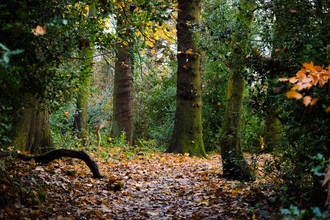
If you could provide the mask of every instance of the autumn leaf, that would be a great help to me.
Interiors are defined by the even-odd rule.
[[[285,82],[289,80],[288,78],[279,78],[278,81],[281,82]]]
[[[46,26],[43,27],[39,25],[37,25],[37,27],[32,29],[32,33],[36,36],[40,36],[46,34]]]
[[[312,106],[316,104],[316,102],[320,99],[318,98],[313,98],[310,104]]]
[[[316,71],[315,67],[313,62],[312,61],[309,63],[305,63],[301,64],[307,69],[305,70]]]
[[[305,96],[303,99],[303,103],[306,107],[307,106],[311,103],[312,99],[310,96]]]
[[[289,98],[301,99],[303,96],[299,93],[295,91],[290,91],[286,93],[286,97]]]
[[[306,77],[306,70],[307,69],[303,68],[301,70],[296,73],[296,77],[299,79],[303,79],[302,78]]]
[[[294,84],[294,83],[298,82],[298,78],[296,77],[291,77],[290,79],[289,77],[289,82]]]
[[[325,112],[328,112],[326,113],[330,112],[330,106],[328,106],[325,110]]]
[[[193,54],[193,50],[191,48],[186,50],[186,54]]]

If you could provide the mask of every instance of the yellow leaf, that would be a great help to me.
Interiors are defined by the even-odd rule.
[[[193,50],[191,48],[186,50],[186,54],[193,54]]]
[[[141,52],[142,55],[146,54],[146,50],[143,49]]]
[[[290,89],[294,91],[300,88],[298,85],[295,85],[295,86]]]
[[[292,90],[286,93],[286,95],[287,98],[292,98],[301,99],[302,97],[303,96],[299,93],[295,91]]]
[[[146,40],[147,47],[148,46],[152,48],[154,47],[154,43],[152,41],[148,40]]]

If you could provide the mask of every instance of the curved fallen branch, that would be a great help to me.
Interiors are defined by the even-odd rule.
[[[93,174],[94,179],[95,178],[100,178],[104,177],[104,176],[100,174],[98,166],[95,161],[93,161],[87,153],[83,151],[72,150],[64,149],[57,149],[44,153],[44,154],[32,156],[33,155],[18,154],[18,158],[27,161],[34,159],[36,163],[37,162],[48,163],[56,159],[58,159],[62,157],[66,157],[75,158],[83,160],[90,169]]]

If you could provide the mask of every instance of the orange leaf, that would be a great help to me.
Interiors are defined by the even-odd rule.
[[[39,25],[37,25],[37,27],[33,29],[32,28],[32,33],[36,36],[44,35],[46,32],[46,26],[43,27]]]
[[[307,69],[305,70],[316,71],[315,67],[313,62],[312,61],[309,63],[303,63],[303,66]]]
[[[323,68],[320,66],[315,66],[316,71],[321,71]]]
[[[296,85],[295,86],[291,88],[291,90],[295,90],[294,91],[300,88],[298,87],[300,86]]]
[[[307,106],[311,103],[312,99],[310,96],[305,96],[303,99],[303,103],[306,107]]]
[[[295,91],[290,91],[286,93],[286,97],[288,98],[292,98],[301,99],[302,97],[303,96],[299,93]]]
[[[316,104],[316,102],[320,99],[318,98],[313,98],[310,104],[312,106]]]
[[[299,79],[295,77],[291,77],[290,79],[289,77],[289,82],[292,83],[296,83],[298,80]]]
[[[290,80],[287,78],[279,78],[278,81],[280,82],[284,82]]]
[[[328,106],[325,110],[326,112],[330,112],[330,106]]]
[[[298,77],[296,78],[304,78],[306,75],[306,69],[302,68],[301,70],[297,72],[296,76]]]

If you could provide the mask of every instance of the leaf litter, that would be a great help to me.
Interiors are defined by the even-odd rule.
[[[263,173],[260,167],[270,156],[266,155],[259,157],[256,171],[257,181],[243,183],[222,178],[221,157],[218,153],[210,155],[210,159],[206,159],[173,154],[143,152],[139,155],[131,158],[122,152],[118,152],[105,159],[98,159],[97,155],[92,155],[99,165],[101,171],[106,177],[102,179],[94,179],[87,166],[81,161],[69,158],[58,160],[48,164],[37,164],[32,161],[28,162],[15,161],[8,173],[15,180],[14,184],[4,181],[0,182],[0,191],[2,198],[0,202],[0,219],[137,219],[268,219],[279,219],[279,204],[272,201],[276,196],[276,185],[270,176]],[[19,195],[15,192],[19,188],[28,192]]]

